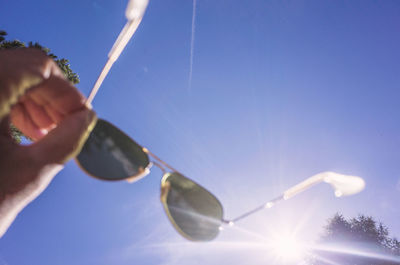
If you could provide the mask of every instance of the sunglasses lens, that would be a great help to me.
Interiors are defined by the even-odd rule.
[[[149,164],[149,156],[141,149],[143,148],[121,131],[110,123],[103,120],[99,119],[95,127],[88,138],[77,158],[78,162],[85,171],[94,177],[106,180],[121,180],[129,178],[140,177],[145,171]]]
[[[173,173],[169,173],[164,176],[162,182],[162,200],[168,216],[176,228],[182,235],[190,240],[197,241],[208,241],[214,239],[218,234],[220,225],[222,224],[223,212],[222,205],[215,196],[199,185],[187,178],[175,172]]]

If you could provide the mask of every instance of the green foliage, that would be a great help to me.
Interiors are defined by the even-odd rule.
[[[0,31],[0,43],[4,41],[5,39],[5,37],[7,34],[5,31],[1,30]]]
[[[35,48],[39,49],[43,51],[50,57],[54,60],[63,72],[67,79],[73,83],[74,84],[78,84],[80,81],[78,74],[73,72],[71,68],[68,60],[64,58],[59,59],[57,56],[50,52],[50,49],[43,46],[36,42],[35,43],[29,42],[29,43],[28,47]]]
[[[3,30],[0,30],[0,49],[16,49],[26,47],[36,48],[43,51],[50,57],[54,60],[63,72],[65,76],[68,80],[74,84],[78,84],[80,81],[78,74],[74,72],[70,67],[69,61],[64,58],[59,58],[50,51],[50,49],[43,46],[36,42],[29,42],[28,47],[25,43],[18,40],[6,40],[7,33]],[[13,137],[16,142],[19,143],[21,142],[21,138],[23,135],[17,128],[11,125],[10,130]]]
[[[35,43],[31,42],[29,42],[28,47],[25,43],[18,40],[14,40],[10,41],[5,40],[6,32],[2,30],[0,30],[0,49],[15,49],[25,47],[37,48],[43,51],[50,57],[54,60],[64,73],[67,79],[73,83],[73,84],[77,84],[80,82],[78,74],[72,71],[68,60],[64,58],[59,58],[51,52],[49,48],[43,46],[36,42]]]
[[[22,132],[17,129],[13,124],[10,124],[10,133],[15,142],[19,144],[20,142],[21,144],[22,138],[22,137],[26,137],[22,134]]]
[[[310,264],[315,265],[325,265],[331,263],[345,265],[385,265],[400,264],[400,242],[395,238],[389,236],[389,229],[383,224],[377,221],[371,216],[360,215],[355,218],[347,220],[340,214],[336,214],[330,219],[324,229],[324,233],[318,241],[317,250],[314,251],[314,258],[311,259]],[[359,253],[370,253],[369,257],[363,255],[355,254],[353,250]]]

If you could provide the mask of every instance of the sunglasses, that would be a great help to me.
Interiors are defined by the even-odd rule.
[[[82,169],[89,175],[99,179],[111,181],[126,180],[133,182],[138,180],[150,173],[150,168],[154,165],[160,168],[163,173],[161,181],[161,202],[170,221],[178,232],[184,237],[192,241],[210,241],[217,236],[223,224],[232,225],[239,220],[264,209],[273,207],[277,202],[286,200],[318,183],[323,182],[329,183],[334,188],[336,197],[353,194],[362,190],[365,182],[359,177],[343,175],[331,172],[320,173],[292,187],[276,198],[265,203],[231,220],[224,219],[222,204],[214,195],[192,180],[186,177],[171,166],[152,153],[146,148],[138,144],[127,135],[109,122],[99,119],[95,127],[89,136],[76,160]]]
[[[161,181],[161,200],[167,215],[172,223],[179,233],[189,240],[198,241],[206,241],[211,240],[217,236],[219,228],[224,221],[222,205],[216,197],[198,184],[183,175],[158,157],[142,146],[137,143],[123,132],[113,125],[105,120],[99,119],[95,127],[89,136],[76,160],[82,169],[89,175],[99,179],[111,181],[126,180],[132,182],[137,181],[148,174],[153,164],[161,169],[163,173]]]
[[[153,164],[158,167],[164,172],[161,181],[161,202],[170,221],[178,232],[184,237],[192,241],[209,241],[215,238],[218,234],[222,225],[232,225],[237,221],[266,208],[270,208],[280,201],[286,200],[318,183],[323,182],[329,183],[334,188],[336,196],[350,195],[361,191],[364,187],[364,180],[358,177],[342,175],[331,172],[320,173],[292,187],[276,198],[265,203],[231,220],[224,219],[222,204],[214,195],[192,180],[186,177],[171,166],[152,153],[146,148],[138,144],[127,135],[112,124],[102,119],[99,119],[89,136],[76,160],[82,169],[89,175],[102,180],[113,181],[126,180],[132,183],[148,175]],[[91,103],[104,79],[141,22],[143,16],[149,0],[130,0],[126,13],[128,20],[115,43],[108,56],[108,60],[98,78],[85,104],[91,107]]]

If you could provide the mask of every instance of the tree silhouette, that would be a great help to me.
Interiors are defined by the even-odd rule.
[[[309,263],[313,265],[329,265],[333,264],[348,265],[385,265],[400,264],[400,241],[393,237],[390,237],[388,228],[383,224],[374,220],[371,216],[360,215],[355,218],[347,220],[340,214],[335,214],[328,222],[325,228],[324,234],[320,238],[313,251],[313,255]]]

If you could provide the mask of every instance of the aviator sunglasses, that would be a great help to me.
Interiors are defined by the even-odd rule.
[[[277,197],[233,219],[228,220],[224,218],[222,205],[216,197],[200,185],[185,176],[145,148],[137,143],[127,135],[109,122],[99,118],[97,122],[89,136],[76,160],[83,170],[89,175],[102,180],[112,181],[125,180],[132,182],[136,181],[148,175],[153,164],[162,170],[163,174],[161,181],[161,201],[168,218],[178,232],[184,237],[192,241],[210,241],[218,235],[223,225],[232,226],[237,221],[266,208],[270,208],[280,201],[286,200],[318,183],[324,182],[330,184],[333,188],[337,197],[358,193],[363,189],[365,184],[362,178],[358,177],[339,174],[332,172],[326,172],[315,175],[290,188]],[[141,21],[149,0],[131,0],[128,4],[126,15],[128,21],[116,41],[108,56],[108,60],[93,88],[86,103],[89,107],[105,77],[138,27]]]

